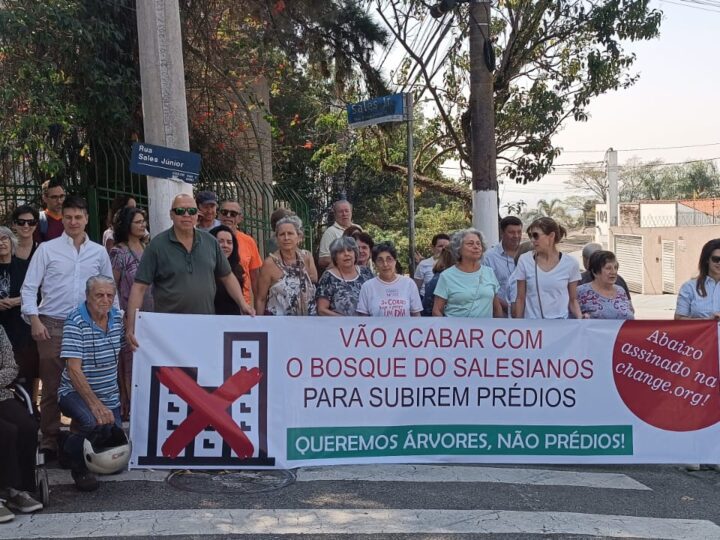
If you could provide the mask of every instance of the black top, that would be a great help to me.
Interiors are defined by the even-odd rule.
[[[214,301],[215,307],[215,313],[218,315],[242,315],[241,309],[228,293],[223,283],[218,279],[216,279],[216,292]],[[233,274],[236,276],[242,288],[243,278],[243,270],[241,266],[237,265],[231,269]]]
[[[13,256],[10,263],[0,264],[0,298],[14,298],[20,296],[20,289],[23,283],[29,264],[29,260],[20,259]],[[7,310],[0,310],[0,323],[3,327],[14,348],[20,347],[25,345],[32,339],[30,326],[21,318],[21,308],[18,306]]]

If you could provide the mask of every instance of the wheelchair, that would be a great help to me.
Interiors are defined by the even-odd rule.
[[[49,483],[48,474],[45,466],[44,455],[39,449],[36,450],[35,463],[35,493],[44,507],[47,507],[49,500]],[[23,386],[18,381],[14,381],[9,387],[16,397],[25,407],[31,416],[36,416],[36,412],[33,401],[31,397]]]

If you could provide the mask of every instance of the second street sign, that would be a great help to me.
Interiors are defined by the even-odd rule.
[[[393,95],[377,98],[353,104],[347,106],[349,128],[359,128],[380,123],[389,122],[397,122],[405,120],[404,94],[393,94]]]

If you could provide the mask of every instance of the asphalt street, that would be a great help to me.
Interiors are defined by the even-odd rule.
[[[285,473],[276,472],[191,474],[170,474],[166,471],[135,471],[104,478],[97,493],[79,493],[74,489],[67,471],[51,470],[51,504],[43,511],[0,526],[0,538],[149,538],[168,536],[183,538],[221,538],[225,537],[329,539],[340,538],[624,538],[720,539],[720,510],[718,504],[720,473],[710,469],[687,473],[682,466],[551,466],[543,467],[423,465],[368,465],[360,466],[308,468]]]

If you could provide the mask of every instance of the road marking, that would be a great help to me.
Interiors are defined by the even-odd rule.
[[[584,535],[604,537],[679,540],[720,538],[720,526],[706,520],[673,519],[557,512],[538,512],[491,510],[369,509],[285,509],[263,510],[239,509],[213,509],[209,510],[155,510],[21,515],[0,527],[0,539],[28,539],[43,538],[166,536],[248,535],[355,534],[534,534]]]
[[[607,489],[651,490],[652,489],[624,474],[614,473],[600,473],[519,468],[405,465],[368,465],[366,466],[337,466],[299,469],[297,473],[297,481],[384,481],[407,482],[477,482],[579,487]]]
[[[301,482],[324,481],[411,482],[474,482],[576,487],[606,489],[649,490],[652,489],[626,475],[618,473],[600,473],[516,468],[418,465],[362,465],[307,468],[298,469],[296,481]],[[164,482],[171,471],[140,470],[131,470],[120,474],[107,476],[99,475],[97,480],[112,482],[137,481]],[[48,469],[50,485],[70,485],[74,483],[68,470]]]

